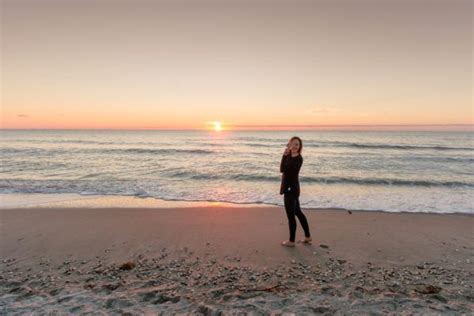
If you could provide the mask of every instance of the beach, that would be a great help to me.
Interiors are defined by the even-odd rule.
[[[286,313],[305,314],[471,314],[474,308],[473,283],[474,217],[470,214],[397,213],[335,209],[304,209],[310,225],[313,241],[312,245],[297,243],[294,248],[280,246],[280,242],[288,238],[288,225],[284,209],[280,207],[227,207],[210,205],[201,207],[177,208],[34,208],[0,209],[0,247],[2,260],[0,264],[0,314],[49,313],[78,313],[187,314],[222,315],[239,313],[277,315]],[[297,239],[303,236],[298,222]]]
[[[2,43],[0,141],[0,316],[21,315],[319,315],[474,315],[474,126],[472,102],[472,1],[340,1],[185,1],[101,0],[37,1],[1,0]],[[292,243],[294,236],[293,214],[297,217],[296,244]],[[302,239],[308,234],[307,217],[312,243]]]

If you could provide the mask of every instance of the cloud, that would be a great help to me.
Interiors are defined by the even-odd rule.
[[[341,112],[341,110],[340,108],[328,107],[315,106],[308,109],[307,109],[306,113],[310,115],[323,115],[336,113]]]
[[[18,114],[17,117],[20,118],[27,118],[30,116],[26,114]]]

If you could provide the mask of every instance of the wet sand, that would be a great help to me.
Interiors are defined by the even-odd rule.
[[[289,237],[285,211],[279,207],[248,208],[228,207],[199,207],[195,208],[135,209],[39,208],[0,210],[0,247],[2,260],[0,264],[0,313],[10,314],[34,312],[84,313],[100,311],[104,313],[152,313],[231,314],[239,311],[254,314],[277,314],[288,312],[299,314],[328,313],[408,313],[471,314],[474,305],[473,284],[474,217],[470,215],[424,214],[334,210],[304,210],[309,222],[313,240],[313,245],[298,244],[293,248],[282,247],[279,242]],[[298,222],[297,237],[303,236]]]

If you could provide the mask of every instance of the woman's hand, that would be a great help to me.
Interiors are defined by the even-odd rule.
[[[290,150],[289,147],[286,147],[283,155],[288,156],[286,155],[290,154]]]

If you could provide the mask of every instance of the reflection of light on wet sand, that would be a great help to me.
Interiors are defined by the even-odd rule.
[[[196,207],[269,207],[269,205],[245,204],[237,204],[214,201],[169,201],[147,197],[127,196],[112,196],[90,195],[68,194],[9,194],[5,195],[0,195],[0,208],[4,209],[15,208],[173,208]]]
[[[215,207],[224,206],[222,202],[209,202],[209,206]]]

